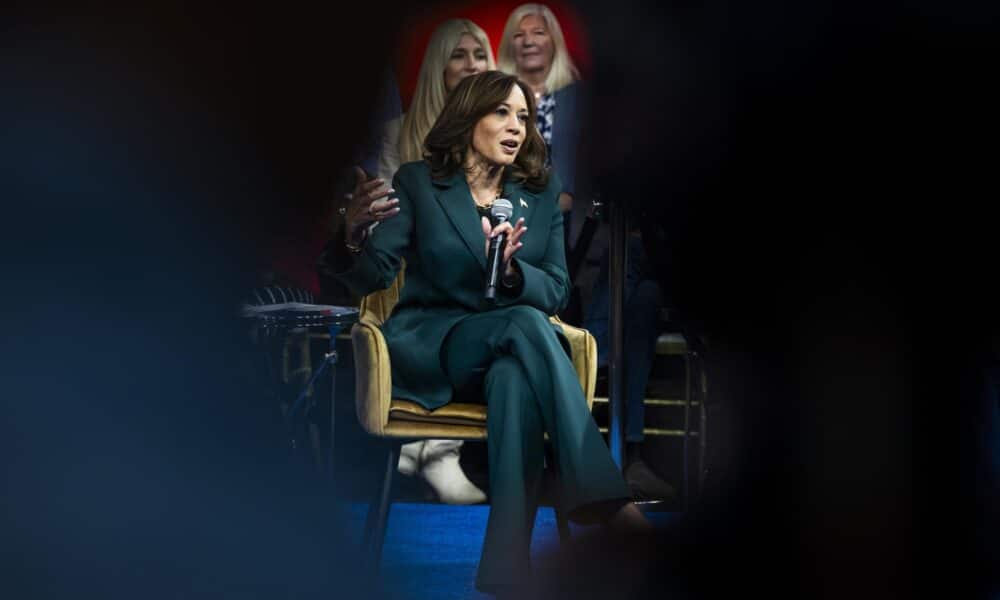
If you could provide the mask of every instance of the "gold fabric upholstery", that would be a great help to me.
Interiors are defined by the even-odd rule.
[[[352,328],[351,335],[354,352],[356,379],[356,409],[360,424],[368,433],[381,437],[482,440],[486,438],[486,404],[451,403],[433,411],[413,402],[392,398],[390,357],[386,343],[379,327],[385,322],[399,298],[404,279],[403,268],[389,288],[367,295],[361,302],[359,320]],[[551,321],[561,327],[570,345],[573,366],[576,371],[589,408],[592,407],[596,385],[597,365],[597,349],[595,339],[588,331],[562,323],[556,316]]]
[[[426,423],[446,423],[458,425],[481,426],[485,424],[487,411],[485,405],[453,402],[435,410],[431,411],[416,403],[407,400],[393,399],[390,404],[390,420],[399,420]]]
[[[474,426],[428,423],[417,423],[406,421],[392,421],[384,427],[382,437],[397,438],[426,439],[457,439],[470,441],[475,440],[485,440],[487,436],[485,423],[480,426]]]

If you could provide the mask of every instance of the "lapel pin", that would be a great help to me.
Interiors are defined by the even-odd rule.
[[[528,208],[528,204],[522,198],[519,199],[520,203],[520,206],[526,208]]]

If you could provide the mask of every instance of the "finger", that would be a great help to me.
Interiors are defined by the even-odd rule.
[[[481,218],[481,222],[484,234],[487,238],[491,237],[492,227],[488,218],[484,216]]]
[[[366,213],[377,210],[381,207],[382,209],[387,208],[385,204],[389,201],[380,200],[389,194],[389,192],[393,192],[395,190],[387,190],[387,192],[377,197],[363,196],[358,200],[357,209],[360,211]],[[398,203],[398,198],[393,200]]]
[[[394,216],[400,212],[400,207],[395,207],[380,213],[376,213],[374,220],[378,221],[382,221],[386,219],[390,218]]]
[[[376,178],[369,181],[362,183],[360,187],[365,193],[369,193],[377,189],[386,182],[380,178]]]
[[[527,227],[516,227],[513,232],[509,235],[508,239],[508,243],[516,243],[520,240],[523,235],[527,230]]]
[[[384,198],[395,192],[395,190],[391,188],[387,188],[385,189],[366,193],[367,198],[372,201]]]
[[[509,263],[515,253],[523,247],[523,242],[519,242],[515,244],[510,244],[505,248],[504,257],[504,264]]]
[[[366,207],[358,207],[354,212],[351,222],[358,226],[367,224],[374,220],[374,215],[368,211]]]
[[[393,207],[399,204],[399,198],[391,198],[387,200],[378,200],[379,208],[376,210],[388,210]]]
[[[514,226],[511,230],[511,232],[507,234],[507,244],[518,240],[517,239],[521,237],[521,232],[525,229],[524,224],[524,217],[518,219]]]
[[[393,199],[389,200],[380,200],[374,201],[370,204],[372,212],[377,213],[386,211],[392,208],[398,204],[398,199]]]
[[[357,187],[369,179],[365,171],[359,166],[354,166],[353,169],[355,176],[355,187]]]
[[[499,225],[493,229],[489,237],[493,238],[500,234],[504,232],[508,234],[508,238],[511,231],[513,231],[513,227],[508,223],[506,222]]]

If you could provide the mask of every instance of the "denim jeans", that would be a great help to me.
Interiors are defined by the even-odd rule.
[[[635,442],[643,440],[645,390],[653,363],[656,341],[659,333],[657,325],[663,301],[663,295],[657,280],[645,276],[646,260],[641,239],[630,235],[624,294],[624,327],[623,362],[625,369],[624,391],[626,402],[626,441]],[[610,296],[608,287],[609,275],[609,256],[605,251],[598,277],[595,281],[590,303],[586,310],[583,326],[595,336],[598,347],[598,362],[601,367],[607,365],[610,341],[609,333]]]

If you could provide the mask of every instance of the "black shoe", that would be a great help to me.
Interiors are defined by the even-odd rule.
[[[662,500],[674,500],[677,495],[675,488],[661,478],[641,460],[635,460],[628,465],[624,471],[624,476],[635,501]]]

